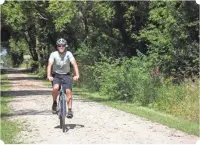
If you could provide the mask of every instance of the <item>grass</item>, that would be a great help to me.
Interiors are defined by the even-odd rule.
[[[184,120],[181,118],[175,117],[171,115],[161,112],[145,107],[138,106],[132,103],[130,103],[123,101],[110,100],[104,96],[102,96],[97,93],[93,93],[86,90],[87,89],[74,88],[74,94],[76,94],[80,96],[81,98],[85,98],[94,101],[99,102],[104,104],[129,113],[137,115],[141,117],[143,117],[155,122],[157,122],[167,126],[171,128],[176,128],[174,129],[180,130],[189,134],[200,136],[199,133],[199,123],[197,122],[191,122]]]
[[[152,107],[154,109],[161,110],[159,111],[165,112],[174,116],[181,117],[182,117],[186,120],[196,122],[194,121],[198,122],[199,120],[199,86],[198,82],[193,83],[189,82],[185,82],[179,85],[175,85],[171,84],[167,86],[160,87],[158,91],[157,92],[157,97],[156,102],[155,102],[148,107]]]
[[[0,98],[1,104],[1,134],[0,139],[5,142],[4,143],[8,144],[12,144],[13,142],[13,140],[15,136],[20,131],[19,124],[15,122],[12,122],[7,119],[7,117],[5,117],[9,112],[9,108],[8,104],[9,102],[12,98],[12,96],[6,96],[2,93]],[[5,74],[3,75],[1,75],[1,92],[4,91],[8,91],[9,89],[9,83],[7,77],[7,75]]]

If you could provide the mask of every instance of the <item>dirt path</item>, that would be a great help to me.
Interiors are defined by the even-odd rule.
[[[19,72],[10,72],[8,76],[12,86],[10,94],[15,97],[10,104],[12,110],[10,118],[13,121],[17,120],[23,122],[24,129],[15,139],[16,143],[26,143],[47,144],[51,143],[56,144],[80,143],[93,144],[105,144],[103,143],[122,144],[129,143],[133,144],[138,143],[157,143],[161,144],[167,143],[171,143],[175,144],[180,143],[196,143],[198,137],[185,134],[185,133],[167,127],[157,123],[154,123],[143,118],[138,117],[134,115],[126,113],[104,105],[79,98],[75,95],[72,97],[74,98],[73,103],[74,119],[67,119],[67,125],[66,123],[67,132],[63,133],[61,129],[59,129],[59,123],[58,116],[51,113],[52,98],[51,97],[51,88],[44,85],[41,81]]]

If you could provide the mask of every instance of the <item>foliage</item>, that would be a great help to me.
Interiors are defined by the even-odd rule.
[[[134,57],[131,59],[124,58],[121,62],[119,60],[112,62],[104,62],[100,64],[96,67],[98,72],[99,70],[101,78],[100,83],[100,90],[102,93],[107,95],[116,99],[120,99],[130,101],[144,105],[148,104],[154,96],[155,95],[152,91],[152,87],[155,87],[151,83],[150,73],[146,64],[141,60],[137,58]]]
[[[52,18],[54,23],[55,23],[55,26],[57,31],[61,31],[65,30],[65,24],[66,24],[70,23],[72,19],[76,13],[77,9],[75,3],[72,1],[53,1],[53,0],[49,2],[49,4],[48,8],[45,9],[52,14]]]
[[[43,68],[39,68],[37,74],[39,77],[39,78],[43,78],[42,79],[47,77],[46,74],[47,74],[46,69],[45,67],[41,67]]]
[[[37,61],[31,60],[29,64],[31,71],[32,72],[37,72],[39,68],[39,62]]]
[[[82,88],[83,86],[86,87],[86,86],[88,87],[92,90],[93,90],[97,91],[99,87],[98,88],[98,84],[95,80],[94,82],[95,78],[93,74],[94,67],[93,66],[95,62],[95,59],[97,59],[93,57],[93,54],[97,52],[92,51],[94,50],[88,47],[84,44],[81,44],[80,48],[78,49],[74,55],[77,56],[78,56],[76,60],[80,71],[80,77],[81,75],[79,82],[80,82],[79,84],[79,88],[82,83]]]
[[[97,63],[93,66],[84,65],[83,76],[81,75],[83,79],[82,83],[83,83],[89,88],[92,90],[100,91],[103,95],[109,96],[110,99],[115,99],[131,101],[142,105],[146,105],[152,102],[154,102],[157,95],[155,90],[156,86],[158,88],[161,83],[161,79],[159,78],[151,77],[150,72],[151,74],[151,64],[146,62],[146,57],[141,55],[139,58],[135,57],[129,59],[125,57],[122,59],[115,59],[111,57],[109,58],[101,54],[101,61]]]
[[[19,30],[23,29],[23,25],[25,25],[26,17],[22,10],[21,11],[22,7],[21,4],[15,1],[12,1],[4,3],[1,7],[3,14],[4,15],[6,16],[6,20],[5,18],[6,23],[12,27],[12,29],[16,31]]]
[[[140,39],[143,38],[149,41],[149,56],[151,61],[160,66],[160,70],[166,74],[166,76],[172,76],[181,80],[185,77],[193,77],[193,75],[197,75],[199,71],[198,68],[198,53],[199,55],[197,32],[199,22],[198,19],[196,11],[198,11],[198,5],[193,2],[176,2],[154,2],[150,3],[150,11],[149,22],[147,23],[147,27],[141,30],[141,34]],[[192,13],[189,16],[189,12]]]
[[[13,39],[17,39],[19,38],[27,41],[29,51],[34,61],[38,61],[40,66],[41,67],[46,65],[50,52],[55,48],[55,42],[58,37],[63,37],[68,40],[71,51],[79,51],[84,43],[89,49],[92,57],[88,58],[91,63],[99,62],[100,53],[102,53],[108,57],[120,58],[126,56],[128,57],[137,56],[137,50],[149,56],[148,61],[151,61],[154,65],[158,65],[161,71],[167,76],[172,76],[175,78],[182,79],[185,77],[192,77],[198,74],[198,56],[199,52],[198,45],[198,12],[198,5],[192,1],[178,2],[180,1],[146,2],[139,2],[128,1],[124,2],[118,1],[104,1],[100,2],[82,1],[34,1],[30,2],[24,1],[8,1],[2,7],[2,13],[5,18],[5,22],[12,30]],[[30,9],[32,13],[27,13]]]
[[[15,39],[11,38],[9,42],[10,46],[9,53],[10,57],[11,55],[12,61],[13,66],[17,67],[22,63],[24,58],[23,59],[23,55],[28,53],[27,51],[27,47],[28,47],[26,42],[24,40],[20,40],[16,41]]]

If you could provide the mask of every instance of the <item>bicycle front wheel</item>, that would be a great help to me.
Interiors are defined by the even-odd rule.
[[[61,118],[62,122],[61,120],[63,132],[65,132],[66,127],[65,129],[65,124],[66,110],[66,104],[65,95],[63,95],[62,104],[62,110],[61,114],[62,112],[61,116],[63,116]]]
[[[63,127],[63,122],[61,114],[59,117],[60,121],[60,129],[64,128]]]

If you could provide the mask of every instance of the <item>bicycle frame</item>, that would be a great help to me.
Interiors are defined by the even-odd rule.
[[[63,89],[62,84],[61,87],[59,95],[58,111],[58,115],[60,120],[60,128],[64,130],[62,131],[65,132],[65,122],[66,112],[67,114],[66,109],[67,106],[66,101],[66,96]]]

